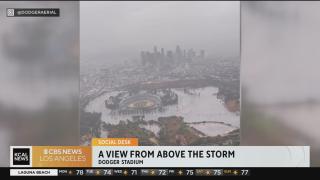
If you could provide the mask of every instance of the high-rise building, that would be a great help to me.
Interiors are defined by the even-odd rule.
[[[176,48],[176,54],[179,56],[183,55],[182,54],[181,49],[179,45],[177,45]]]
[[[164,57],[165,56],[164,52],[164,48],[161,48],[161,56]]]
[[[200,58],[203,59],[205,58],[205,52],[206,51],[202,50],[200,52]]]
[[[171,50],[170,50],[168,51],[167,52],[167,57],[169,58],[173,58],[173,54]]]
[[[161,66],[172,64],[172,65],[178,63],[178,64],[192,61],[193,60],[197,57],[198,58],[204,59],[205,57],[205,50],[201,50],[198,55],[192,48],[188,50],[182,49],[181,49],[179,45],[177,45],[175,51],[169,50],[165,52],[164,48],[160,48],[160,51],[158,51],[157,46],[153,46],[153,52],[146,51],[142,51],[141,54],[141,60],[143,65],[148,65]]]
[[[157,46],[154,46],[154,53],[157,53]]]

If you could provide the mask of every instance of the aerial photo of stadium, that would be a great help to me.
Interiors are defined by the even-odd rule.
[[[82,40],[86,40],[86,47],[81,47],[82,52],[80,66],[80,135],[82,145],[90,145],[92,137],[134,137],[139,139],[139,145],[239,145],[240,137],[240,64],[239,41],[239,17],[237,13],[238,3],[234,2],[219,3],[213,2],[194,2],[190,3],[178,2],[140,2],[133,5],[129,2],[124,3],[110,2],[101,2],[92,7],[100,12],[98,7],[111,8],[108,12],[97,14],[95,18],[104,18],[109,19],[115,29],[110,28],[107,24],[99,26],[93,35],[90,29],[84,29],[81,33]],[[181,24],[172,26],[170,30],[162,28],[169,21],[174,24]],[[122,29],[128,26],[134,31],[123,34]],[[146,37],[150,31],[159,32],[151,38]],[[111,42],[106,44],[94,41],[95,36],[99,37],[102,42]],[[83,18],[81,24],[90,24],[90,20]],[[95,49],[90,51],[90,42],[95,43]],[[220,14],[214,13],[214,9],[222,9],[226,11],[219,11]],[[187,12],[193,17],[187,18],[183,15]],[[154,20],[157,19],[157,25],[153,26]],[[151,18],[142,20],[141,18],[146,16]],[[90,10],[86,10],[81,13],[90,13]],[[113,17],[119,14],[119,19]],[[127,9],[124,11],[118,10],[123,8]],[[176,11],[181,12],[174,16]],[[125,21],[131,22],[126,25]],[[155,11],[150,11],[153,7]],[[110,41],[114,39],[114,44]]]

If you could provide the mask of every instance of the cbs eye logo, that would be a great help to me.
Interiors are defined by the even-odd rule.
[[[30,149],[28,148],[13,148],[12,151],[12,163],[14,166],[17,165],[30,165],[30,157],[31,159],[30,154]]]

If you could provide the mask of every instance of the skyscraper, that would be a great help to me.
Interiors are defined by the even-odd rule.
[[[200,58],[203,59],[205,58],[205,52],[206,51],[202,50],[200,52]]]
[[[161,56],[164,57],[165,56],[164,52],[164,48],[161,48]]]
[[[154,46],[154,52],[156,55],[157,51],[157,46]]]

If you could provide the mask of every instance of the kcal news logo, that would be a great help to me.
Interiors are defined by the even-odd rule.
[[[10,149],[10,166],[13,167],[31,167],[32,163],[31,164],[32,160],[31,154],[32,152],[31,146],[11,146]]]

